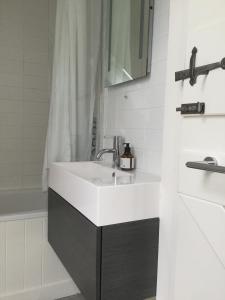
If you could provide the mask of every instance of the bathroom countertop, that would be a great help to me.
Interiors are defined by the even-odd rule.
[[[75,172],[73,166],[79,164],[79,162],[72,162],[54,163],[55,166],[64,168],[75,175],[80,177],[85,180],[97,186],[117,186],[124,185],[149,183],[154,182],[160,182],[160,177],[156,175],[150,173],[142,172],[136,169],[129,171],[123,171],[117,167],[113,167],[110,163],[103,161],[96,161],[94,162],[81,162],[82,166],[78,171],[77,167]],[[88,169],[91,163],[91,169],[87,173],[87,167]]]
[[[130,172],[122,171],[117,168],[113,168],[104,162],[87,162],[72,162],[52,163],[49,175],[49,187],[62,197],[97,226],[102,226],[126,222],[158,217],[158,204],[160,192],[160,179],[158,176],[134,170]]]

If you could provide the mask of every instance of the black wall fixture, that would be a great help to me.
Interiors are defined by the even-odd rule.
[[[201,102],[202,103],[199,102],[195,103],[186,103],[181,105],[181,107],[177,107],[176,110],[177,112],[181,112],[182,115],[203,114],[205,113],[205,103]]]
[[[196,67],[196,59],[197,51],[198,51],[196,47],[195,46],[192,50],[192,53],[190,61],[190,65],[189,69],[183,70],[184,71],[179,71],[175,73],[175,81],[185,80],[186,79],[190,78],[190,82],[189,80],[191,86],[195,85],[197,81],[197,77],[200,75],[208,75],[210,71],[220,68],[223,68],[221,69],[225,70],[225,57],[219,62],[214,63],[202,66]]]

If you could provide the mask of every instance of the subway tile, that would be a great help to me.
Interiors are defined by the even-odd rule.
[[[33,18],[39,20],[41,24],[42,19],[43,20],[47,20],[48,18],[49,11],[48,10],[48,1],[44,0],[23,0],[23,5],[24,9],[23,10],[24,18],[25,18],[29,20]]]
[[[148,109],[158,107],[162,107],[164,104],[164,86],[162,85],[151,85],[151,87],[147,89],[145,89],[130,91],[126,93],[120,95],[120,97],[117,97],[117,109],[123,109],[121,110],[132,109],[144,109],[144,108]]]
[[[164,12],[162,9],[160,13],[159,10],[155,15],[153,29],[153,47],[155,46],[154,44],[154,40],[163,35],[168,34],[169,30],[168,22],[169,20],[169,10],[165,9]]]
[[[30,102],[24,101],[23,104],[23,116],[28,115],[28,117],[35,114],[42,115],[48,115],[49,108],[49,104],[44,102]],[[40,125],[42,125],[41,122]]]
[[[135,167],[139,170],[143,170],[145,167],[144,161],[143,150],[138,148],[135,148],[133,151],[135,158]]]
[[[124,83],[121,85],[110,87],[108,89],[108,97],[112,99],[113,96],[120,96],[120,95],[125,93],[129,91],[137,90],[139,85],[140,87],[141,85],[141,83],[146,80],[146,78],[144,79],[139,79],[137,80]]]
[[[23,0],[1,0],[0,3],[0,14],[1,18],[9,18],[13,20],[22,19],[22,12],[23,4]]]
[[[22,87],[14,87],[4,86],[0,86],[0,100],[22,100],[23,98],[23,91]]]
[[[45,77],[49,76],[49,69],[48,65],[44,64],[36,63],[31,63],[25,62],[24,65],[24,75],[26,75],[41,76]]]
[[[26,62],[33,63],[48,64],[49,62],[49,57],[48,53],[41,53],[29,51],[25,51],[24,54],[24,61]]]
[[[107,96],[105,99],[105,118],[104,131],[105,135],[112,133],[120,134],[132,143],[137,159],[137,168],[143,171],[160,174],[163,128],[163,122],[165,91],[166,72],[167,60],[168,28],[169,16],[169,1],[161,0],[155,2],[155,11],[153,44],[151,68],[150,73],[147,77],[121,85],[116,87],[108,88],[106,92]]]
[[[149,90],[149,94],[150,106],[151,108],[160,107],[164,107],[165,103],[165,82],[164,84],[160,83],[162,84],[153,84],[151,85],[151,89]]]
[[[128,110],[120,111],[122,110],[117,111],[116,118],[116,127],[119,128],[126,128],[124,129],[134,128],[138,129],[147,127],[149,122],[149,110],[144,109],[141,109],[137,110]]]
[[[146,129],[144,135],[144,148],[153,151],[160,151],[162,148],[162,131],[160,130],[156,130]]]
[[[43,161],[43,155],[44,157],[43,151],[28,151],[25,149],[24,148],[22,155],[22,159],[23,163],[39,163]]]
[[[45,138],[44,134],[40,134],[40,136],[39,138],[35,138],[35,133],[34,135],[32,131],[28,134],[32,136],[29,138],[23,138],[23,147],[24,151],[31,151],[29,152],[36,151],[44,151],[45,147]]]
[[[54,46],[55,27],[56,19],[56,14],[57,2],[54,0],[49,0],[49,37],[50,45],[53,46]],[[49,51],[52,52],[53,54],[53,51]]]
[[[49,90],[49,80],[48,76],[38,76],[24,75],[24,79],[23,77],[24,83],[24,87],[25,89],[30,88],[42,90],[47,91]]]
[[[164,34],[164,35],[155,38],[154,41],[153,45],[154,45],[152,52],[152,62],[156,62],[158,61],[165,60],[167,57],[167,50],[168,38],[168,34]]]
[[[22,123],[24,127],[27,126],[37,126],[46,127],[47,129],[48,121],[48,114],[44,112],[45,113],[39,114],[34,114],[33,111],[30,113],[24,113]]]
[[[28,88],[26,89],[24,89],[24,101],[31,102],[49,102],[50,96],[49,97],[49,93],[50,92],[41,90]]]
[[[34,176],[28,175],[30,176],[22,176],[22,187],[25,188],[41,188],[42,181],[41,176],[41,175]]]
[[[0,140],[3,139],[17,139],[22,138],[22,127],[18,126],[11,126],[7,125],[4,125],[0,126]]]
[[[2,27],[0,30],[0,34],[1,46],[4,46],[4,48],[9,48],[20,49],[20,54],[22,50],[23,49],[23,45],[22,32],[19,34],[15,32],[9,31],[8,29],[2,30]],[[22,58],[21,56],[21,60],[22,62]]]
[[[13,149],[15,150],[7,151],[0,151],[0,163],[8,163],[8,164],[12,163],[16,163],[21,161],[23,157],[22,152],[17,150],[18,149]]]
[[[161,155],[162,155],[161,151],[143,151],[143,153],[144,165],[143,170],[154,174],[156,175],[160,175],[161,173]]]
[[[0,169],[0,189],[12,189],[25,187],[30,188],[41,186],[41,175],[49,109],[49,70],[51,69],[49,65],[49,29],[51,24],[49,24],[49,1],[43,0],[0,0],[0,18],[1,22],[0,31],[0,38],[1,42],[0,49]],[[31,278],[26,277],[25,282],[29,288],[36,281]],[[14,283],[8,281],[7,284],[13,287]],[[32,262],[28,268],[33,268]],[[53,38],[54,32],[51,33]],[[51,15],[52,23],[53,19]]]
[[[46,39],[40,38],[35,38],[32,36],[30,36],[26,37],[25,35],[23,42],[24,52],[27,53],[44,53],[48,54],[49,50],[49,41],[47,37]],[[42,27],[44,25],[45,30],[46,32],[46,25],[43,24],[42,23]],[[40,26],[39,27],[40,29]]]
[[[11,100],[13,101],[5,100],[0,100],[0,113],[15,113],[20,114],[22,111],[22,103],[21,101],[17,101]]]
[[[3,125],[10,126],[21,126],[22,122],[22,114],[20,113],[1,113],[0,111],[0,126],[5,126]]]
[[[22,176],[20,175],[12,175],[10,176],[4,176],[0,177],[0,190],[4,190],[19,189],[22,187]]]
[[[23,175],[27,176],[34,175],[38,176],[41,175],[42,171],[42,167],[43,163],[41,162],[37,163],[31,162],[27,163],[23,163]]]
[[[18,87],[22,87],[23,85],[23,78],[22,73],[15,74],[0,73],[0,85],[7,86]]]
[[[5,137],[7,138],[0,138],[0,151],[12,151],[16,149],[18,150],[16,151],[22,151],[22,145],[23,143],[21,138],[11,138]]]
[[[146,128],[151,129],[163,129],[163,125],[164,109],[162,108],[155,108],[150,110],[149,111],[149,117]]]
[[[165,86],[166,76],[167,64],[167,60],[165,59],[166,60],[156,61],[158,62],[153,62],[151,66],[150,79],[151,84],[164,84]]]
[[[22,173],[22,163],[18,162],[13,162],[9,161],[11,162],[0,162],[0,178],[5,177],[16,176],[20,176]]]
[[[170,6],[170,1],[160,0],[156,0],[158,1],[155,1],[154,17],[156,18],[159,17],[164,14],[169,12]]]
[[[135,148],[141,148],[145,146],[145,138],[144,131],[141,129],[126,129],[123,135],[125,137],[125,141],[131,143],[131,146]]]
[[[23,64],[21,60],[16,60],[10,59],[12,60],[0,58],[0,73],[3,74],[20,74],[18,75],[22,76],[23,68]],[[1,36],[0,39],[1,41]]]
[[[6,59],[11,60],[9,59],[21,60],[22,62],[23,58],[23,51],[22,47],[11,47],[11,45],[7,46],[8,45],[0,45],[0,59]]]
[[[22,41],[23,35],[23,31],[22,22],[23,21],[18,18],[17,20],[15,17],[11,18],[8,15],[6,20],[6,18],[2,18],[1,20],[0,37],[2,38],[2,42],[5,44],[1,43],[5,46],[21,46],[22,44],[18,42]],[[10,42],[10,39],[12,42],[13,38],[15,38],[15,42],[17,43]],[[8,35],[8,39],[7,37]]]

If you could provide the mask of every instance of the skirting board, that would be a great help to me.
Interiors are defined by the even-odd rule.
[[[27,290],[17,293],[0,296],[0,300],[50,300],[54,300],[60,298],[66,297],[80,293],[79,292],[79,291],[72,280],[67,280],[48,285],[43,286],[43,287]]]

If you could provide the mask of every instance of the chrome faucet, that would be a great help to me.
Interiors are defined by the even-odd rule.
[[[107,153],[112,153],[113,155],[113,162],[115,166],[119,166],[120,158],[121,149],[122,145],[122,137],[120,136],[114,136],[113,139],[113,148],[108,148],[102,149],[98,152],[96,156],[96,160],[101,160],[102,156]]]

